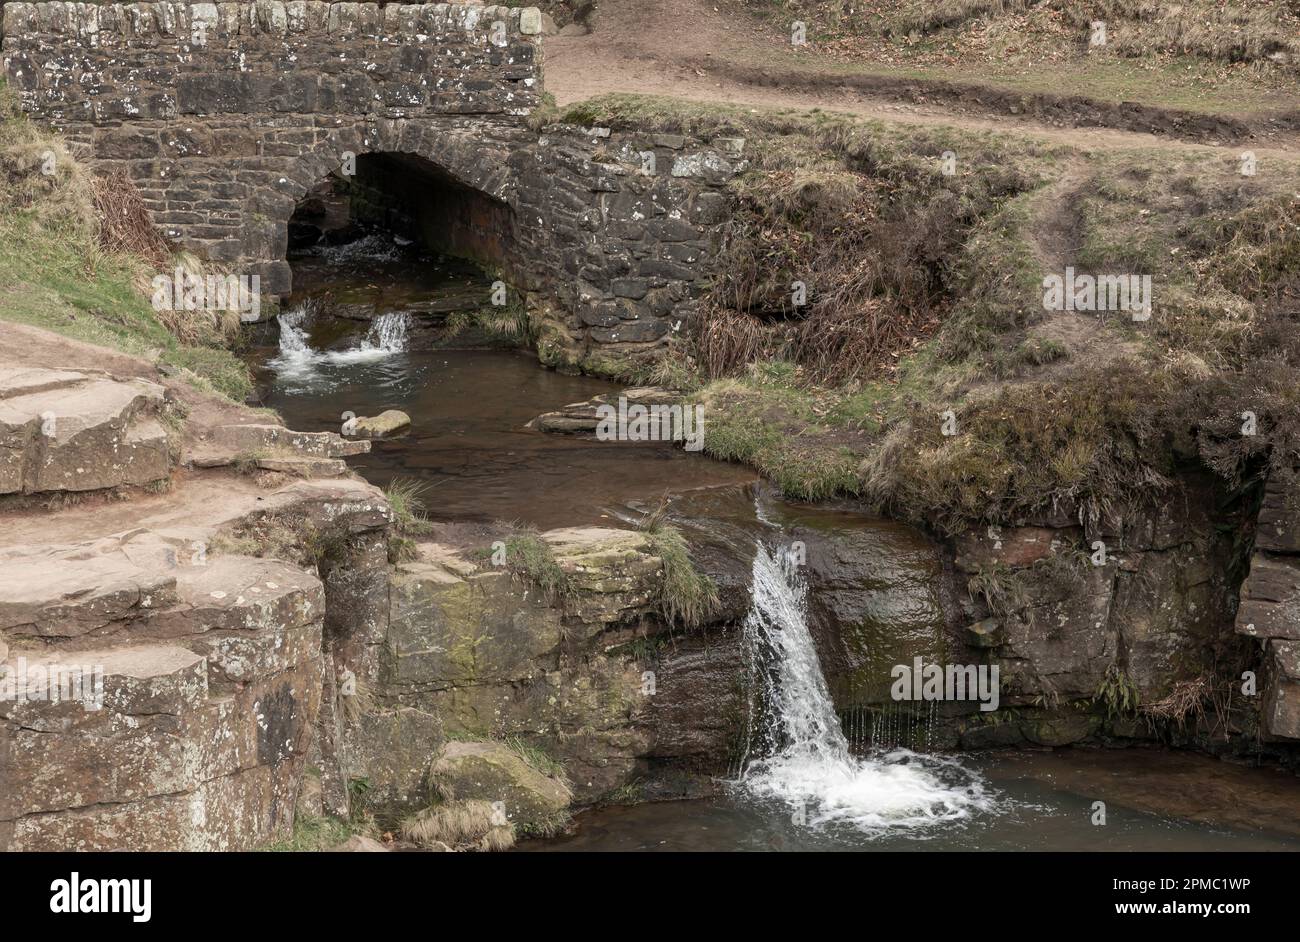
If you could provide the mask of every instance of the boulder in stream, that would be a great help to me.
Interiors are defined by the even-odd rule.
[[[345,427],[345,434],[353,437],[366,438],[382,438],[406,429],[411,425],[411,419],[406,413],[399,410],[389,409],[373,417],[362,417],[351,420]]]

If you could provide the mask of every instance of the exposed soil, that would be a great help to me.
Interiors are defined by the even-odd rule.
[[[1131,102],[1105,102],[1077,95],[1015,92],[969,82],[914,78],[845,71],[844,65],[805,54],[795,60],[775,42],[770,28],[725,4],[715,5],[704,0],[601,0],[594,33],[579,37],[546,37],[546,88],[563,105],[614,92],[775,108],[822,109],[893,121],[984,129],[1019,130],[1082,147],[1123,147],[1197,143],[1212,146],[1292,147],[1300,140],[1300,111],[1283,117],[1250,119],[1165,108]]]

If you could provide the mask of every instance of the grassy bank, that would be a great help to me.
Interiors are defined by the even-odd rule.
[[[152,275],[173,268],[173,256],[146,225],[141,227],[138,200],[125,181],[96,179],[57,136],[41,130],[18,114],[0,85],[0,317],[154,360],[183,371],[196,384],[241,401],[252,388],[246,367],[225,345],[233,338],[238,319],[219,318],[200,311],[155,311],[150,302]]]
[[[616,96],[573,107],[565,117],[585,123],[746,137],[749,168],[732,184],[740,211],[729,229],[720,272],[700,317],[668,360],[673,367],[635,379],[665,379],[693,390],[706,409],[705,449],[717,457],[751,463],[793,497],[862,496],[896,514],[946,529],[1017,519],[1059,507],[1099,516],[1157,495],[1180,462],[1204,462],[1237,485],[1268,466],[1285,475],[1300,454],[1294,312],[1300,285],[1300,162],[1273,157],[1245,176],[1235,155],[1175,148],[1087,153],[1010,136],[950,129],[891,127],[842,117],[681,105],[664,100]],[[1151,277],[1152,317],[1137,321],[1126,311],[1072,312],[1045,308],[1043,277],[1076,272]],[[1239,434],[1245,411],[1257,414],[1258,435]],[[788,285],[806,283],[806,305],[792,305]]]

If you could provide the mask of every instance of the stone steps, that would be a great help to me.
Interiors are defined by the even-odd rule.
[[[171,469],[169,433],[157,419],[165,405],[165,388],[142,379],[120,380],[96,373],[17,367],[0,367],[0,494],[89,491],[128,485],[141,485],[167,478]]]
[[[206,556],[201,544],[136,530],[79,547],[50,547],[0,558],[0,605],[6,637],[0,695],[0,850],[130,849],[242,849],[264,842],[289,823],[321,696],[323,588],[316,576],[287,562],[243,556]],[[59,574],[56,580],[36,578],[39,571]],[[145,606],[141,586],[154,587]]]

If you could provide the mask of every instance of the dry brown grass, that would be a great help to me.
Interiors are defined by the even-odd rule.
[[[451,850],[490,851],[506,850],[514,846],[515,838],[512,826],[496,824],[494,808],[489,802],[480,800],[442,802],[416,813],[402,822],[401,829],[403,838],[424,847],[434,847],[441,845]]]
[[[748,364],[773,355],[779,342],[779,333],[773,325],[764,323],[754,316],[724,307],[710,305],[705,311],[697,328],[695,339],[696,350],[708,378],[719,378],[736,374]]]
[[[1211,676],[1202,675],[1194,679],[1176,682],[1170,692],[1159,700],[1142,704],[1139,709],[1140,713],[1154,720],[1175,724],[1180,728],[1185,728],[1190,723],[1194,726],[1205,716],[1205,704],[1210,700],[1213,686]]]
[[[171,253],[166,242],[154,227],[134,182],[121,169],[93,178],[91,186],[94,205],[100,220],[98,242],[101,247],[109,252],[135,256],[159,269],[168,263]]]
[[[0,124],[5,132],[5,140],[0,143],[0,205],[28,215],[35,224],[48,233],[70,236],[92,242],[99,229],[92,177],[59,137],[46,133],[24,119],[11,119]]]

